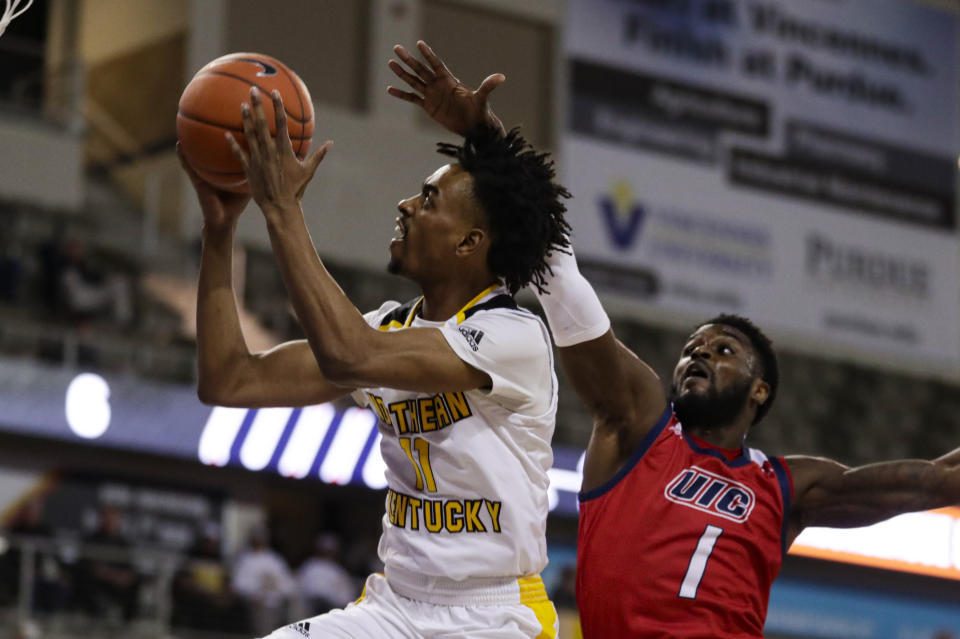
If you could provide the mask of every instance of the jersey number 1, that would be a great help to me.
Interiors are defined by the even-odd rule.
[[[400,445],[413,466],[416,474],[416,486],[417,490],[424,490],[424,486],[428,492],[437,492],[437,487],[430,463],[429,454],[429,441],[417,437],[411,438],[407,438],[401,437],[399,440]]]
[[[723,532],[722,528],[711,525],[707,525],[690,560],[687,570],[679,591],[679,598],[695,599],[699,585],[705,572],[708,561],[714,549],[717,540]]]

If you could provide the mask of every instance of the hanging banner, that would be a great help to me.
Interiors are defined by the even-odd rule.
[[[746,315],[767,326],[871,352],[932,358],[945,363],[960,363],[960,296],[956,209],[957,158],[960,147],[960,82],[957,15],[901,0],[847,0],[792,2],[785,0],[574,0],[568,4],[569,121],[563,149],[565,183],[575,195],[571,217],[575,245],[587,276],[602,290],[665,309],[707,315],[722,311]]]

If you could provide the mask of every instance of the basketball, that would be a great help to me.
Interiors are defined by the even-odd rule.
[[[224,135],[229,130],[243,148],[247,149],[242,127],[241,104],[250,101],[250,87],[255,86],[261,91],[263,109],[272,135],[277,133],[271,92],[279,89],[286,114],[288,130],[294,152],[302,159],[308,153],[314,127],[314,111],[311,98],[303,81],[290,69],[277,59],[259,53],[233,53],[213,60],[198,71],[185,88],[179,100],[177,119],[177,135],[185,158],[201,178],[219,189],[235,192],[246,192],[248,188],[242,166],[232,153]]]

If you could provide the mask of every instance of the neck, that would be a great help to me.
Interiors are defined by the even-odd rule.
[[[683,425],[684,430],[718,448],[735,449],[739,448],[743,445],[750,426],[750,420],[741,416],[728,423],[723,424]]]
[[[424,319],[430,321],[444,321],[457,313],[469,302],[490,286],[499,285],[499,280],[488,273],[472,277],[457,277],[429,283],[421,283],[423,294],[423,302],[420,315]]]

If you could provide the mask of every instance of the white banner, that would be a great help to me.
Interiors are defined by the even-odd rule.
[[[577,249],[587,273],[598,287],[670,310],[707,314],[723,311],[748,315],[762,324],[875,352],[960,362],[960,296],[956,208],[956,160],[960,145],[960,73],[957,69],[957,16],[900,0],[843,0],[808,2],[733,0],[573,0],[569,5],[570,124],[563,144],[565,182],[576,197],[571,217]]]

